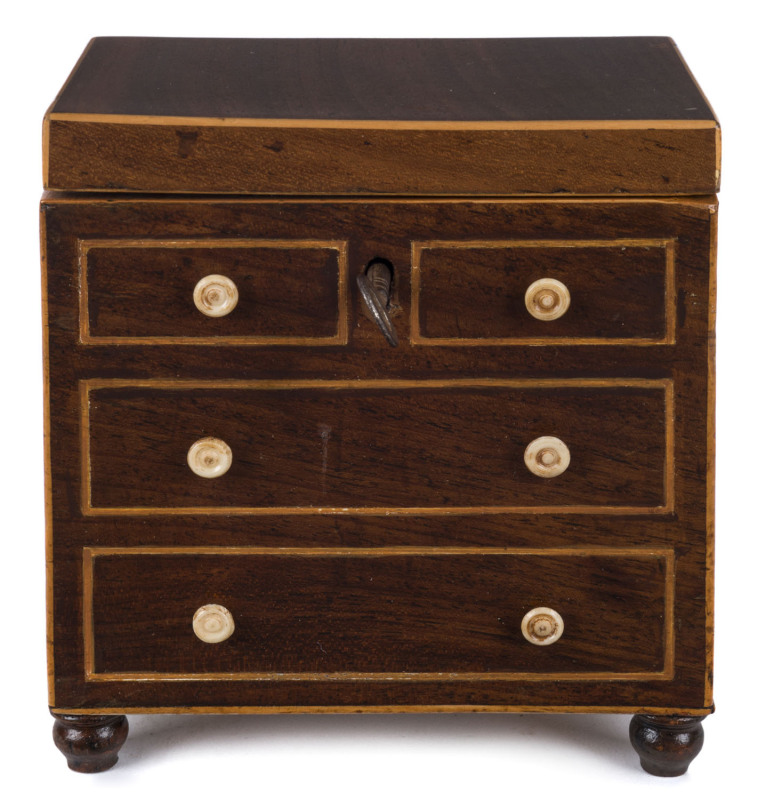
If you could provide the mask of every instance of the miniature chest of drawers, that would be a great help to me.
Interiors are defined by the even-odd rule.
[[[631,738],[645,769],[658,775],[681,775],[702,745],[701,719],[712,711],[713,361],[715,234],[720,155],[719,125],[671,41],[664,38],[509,40],[209,40],[104,38],[93,40],[44,120],[45,192],[42,204],[45,338],[50,702],[56,742],[76,771],[100,771],[113,765],[127,733],[126,714],[163,712],[552,711],[632,713]]]

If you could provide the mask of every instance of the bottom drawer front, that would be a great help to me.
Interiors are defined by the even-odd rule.
[[[85,607],[86,667],[89,679],[237,678],[258,680],[330,678],[347,679],[515,679],[530,674],[574,679],[594,675],[672,677],[669,653],[671,624],[668,585],[669,553],[644,552],[530,551],[438,552],[413,550],[267,550],[256,548],[161,552],[93,548],[85,553]],[[535,646],[522,635],[522,618],[538,606],[553,609],[563,618],[564,635],[549,646]],[[200,618],[192,625],[196,611],[206,606],[223,606],[232,619],[209,620],[215,644],[199,639]],[[217,634],[219,623],[234,628]]]

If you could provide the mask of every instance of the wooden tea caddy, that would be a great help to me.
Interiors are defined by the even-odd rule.
[[[429,712],[632,712],[631,739],[647,772],[680,776],[702,745],[701,720],[712,711],[714,273],[721,134],[717,121],[671,40],[664,38],[485,40],[250,40],[101,38],[92,41],[45,118],[43,226],[50,702],[56,742],[75,771],[96,772],[112,767],[128,731],[128,713]]]

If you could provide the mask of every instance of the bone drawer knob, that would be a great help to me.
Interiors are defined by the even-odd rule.
[[[553,644],[562,636],[564,629],[564,623],[560,614],[551,608],[545,607],[539,607],[531,610],[524,616],[521,625],[523,635],[530,643],[541,646]]]
[[[229,610],[219,604],[209,604],[201,607],[194,613],[192,625],[195,635],[205,643],[219,643],[229,638],[234,631],[235,627],[233,617]]]
[[[528,288],[525,295],[525,304],[530,314],[537,319],[544,321],[551,321],[559,318],[565,314],[570,304],[570,294],[565,284],[555,279],[543,278],[532,283]]]
[[[205,437],[192,444],[187,454],[187,462],[191,470],[197,475],[204,478],[216,478],[225,474],[231,466],[233,458],[231,449],[223,440],[212,437]]]
[[[194,302],[198,310],[209,317],[222,317],[233,311],[238,302],[238,291],[234,282],[225,276],[217,274],[212,274],[202,278],[196,285],[193,294]]]
[[[568,467],[570,463],[570,453],[568,447],[560,439],[550,436],[542,436],[530,442],[525,451],[524,456],[525,464],[532,473],[542,478],[553,478],[563,473]]]

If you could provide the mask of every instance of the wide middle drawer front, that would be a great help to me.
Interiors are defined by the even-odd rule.
[[[664,380],[470,380],[436,381],[225,381],[221,382],[92,380],[82,383],[84,446],[84,509],[86,513],[189,513],[306,513],[310,511],[378,513],[387,507],[410,513],[513,511],[531,508],[637,513],[666,511],[672,506],[672,382]],[[190,463],[195,446],[212,441],[228,451],[229,467],[212,478],[196,473]],[[557,459],[565,448],[569,465],[555,477],[542,476],[528,465],[529,450],[554,438],[560,450],[541,451],[540,459]]]
[[[404,548],[377,550],[220,548],[183,550],[94,548],[85,550],[85,618],[86,668],[91,679],[173,676],[290,680],[318,677],[398,679],[517,679],[529,673],[572,679],[595,677],[671,677],[672,668],[672,552],[644,550],[433,551]],[[521,622],[535,609],[553,610],[561,619],[560,637],[543,645],[527,640]],[[213,642],[196,631],[194,617],[211,609],[230,618],[226,633]]]

